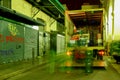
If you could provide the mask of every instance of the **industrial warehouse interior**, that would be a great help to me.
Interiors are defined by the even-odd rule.
[[[0,80],[119,80],[120,78],[120,33],[119,28],[120,30],[120,13],[119,6],[120,0],[0,0]]]

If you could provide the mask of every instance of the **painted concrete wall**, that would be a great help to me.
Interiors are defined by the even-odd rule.
[[[44,28],[45,31],[50,32],[51,30],[55,31],[57,28],[57,21],[49,16],[43,12],[34,7],[30,4],[24,0],[12,0],[12,7],[11,5],[12,9],[16,10],[16,11],[28,16],[35,19],[39,18],[43,19],[46,23],[46,26]],[[37,15],[36,13],[35,17],[34,14],[38,11],[39,11]]]
[[[114,40],[120,40],[120,8],[119,10],[120,4],[119,5],[120,1],[120,0],[114,0]]]
[[[65,32],[66,36],[66,44],[70,39],[70,37],[73,33],[74,25],[70,18],[69,17],[68,13],[69,15],[69,11],[66,11],[65,14],[65,22],[66,32],[65,30],[66,34]]]
[[[31,17],[31,13],[32,5],[31,5],[24,0],[11,0],[11,5],[12,3],[11,8],[15,10],[16,10],[16,11],[28,16]]]
[[[51,30],[56,31],[57,25],[56,21],[57,23],[57,21],[46,14],[44,12],[40,11],[39,12],[37,15],[36,14],[34,18],[36,19],[39,18],[43,19],[46,23],[46,25],[44,29],[45,31],[50,32]]]
[[[111,42],[113,40],[120,40],[120,33],[119,28],[120,30],[120,10],[117,8],[120,7],[119,2],[120,4],[120,0],[108,0],[108,4],[105,6],[109,5],[107,10],[106,11],[107,16],[106,17],[106,22],[105,26],[106,30],[106,40],[107,42]]]
[[[112,36],[113,34],[112,29],[113,25],[112,14],[111,16],[113,8],[112,2],[113,1],[109,0],[108,3],[109,6],[107,12],[107,25],[106,23],[107,27],[107,34],[108,32],[107,37],[107,41],[110,42],[112,41]]]

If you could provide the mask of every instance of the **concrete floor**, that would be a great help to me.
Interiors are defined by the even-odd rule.
[[[63,58],[60,60],[53,62],[55,61],[53,61],[42,66],[41,65],[36,67],[32,69],[16,75],[11,77],[9,77],[6,79],[4,80],[119,80],[120,78],[119,74],[110,66],[105,64],[105,65],[106,66],[102,67],[93,68],[93,72],[91,73],[86,73],[84,67],[78,66],[79,65],[73,62],[71,61],[73,60],[63,57],[65,58]],[[71,63],[75,65],[73,67],[71,64]],[[106,64],[106,61],[105,62]],[[66,66],[68,67],[65,67]],[[76,66],[78,67],[75,67]]]

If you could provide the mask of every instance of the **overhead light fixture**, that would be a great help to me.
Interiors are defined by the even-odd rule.
[[[36,30],[39,30],[39,28],[40,27],[36,26],[31,27]]]
[[[61,18],[61,15],[59,13],[58,18]]]

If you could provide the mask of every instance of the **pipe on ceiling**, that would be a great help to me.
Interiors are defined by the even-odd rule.
[[[32,0],[25,0],[28,2],[39,9],[47,14],[55,19],[56,19],[56,16],[54,15],[45,8],[38,4],[36,1]]]
[[[60,13],[64,15],[65,9],[61,3],[57,0],[49,0],[49,2],[55,6],[60,12]]]
[[[59,17],[55,15],[46,9],[47,8],[42,7],[42,5],[41,5],[35,1],[33,0],[26,0],[26,1],[34,6],[47,14],[51,17],[57,20],[58,22],[62,23],[64,22],[60,22],[62,21],[57,18]],[[49,1],[50,5],[54,5],[56,9],[57,10],[64,16],[65,9],[64,8],[61,3],[57,0],[58,1],[54,0],[46,0]],[[62,6],[60,7],[56,7],[58,6]],[[57,6],[55,6],[56,4]],[[45,0],[43,0],[43,1],[44,1]],[[42,1],[41,0],[41,2],[42,2]]]

